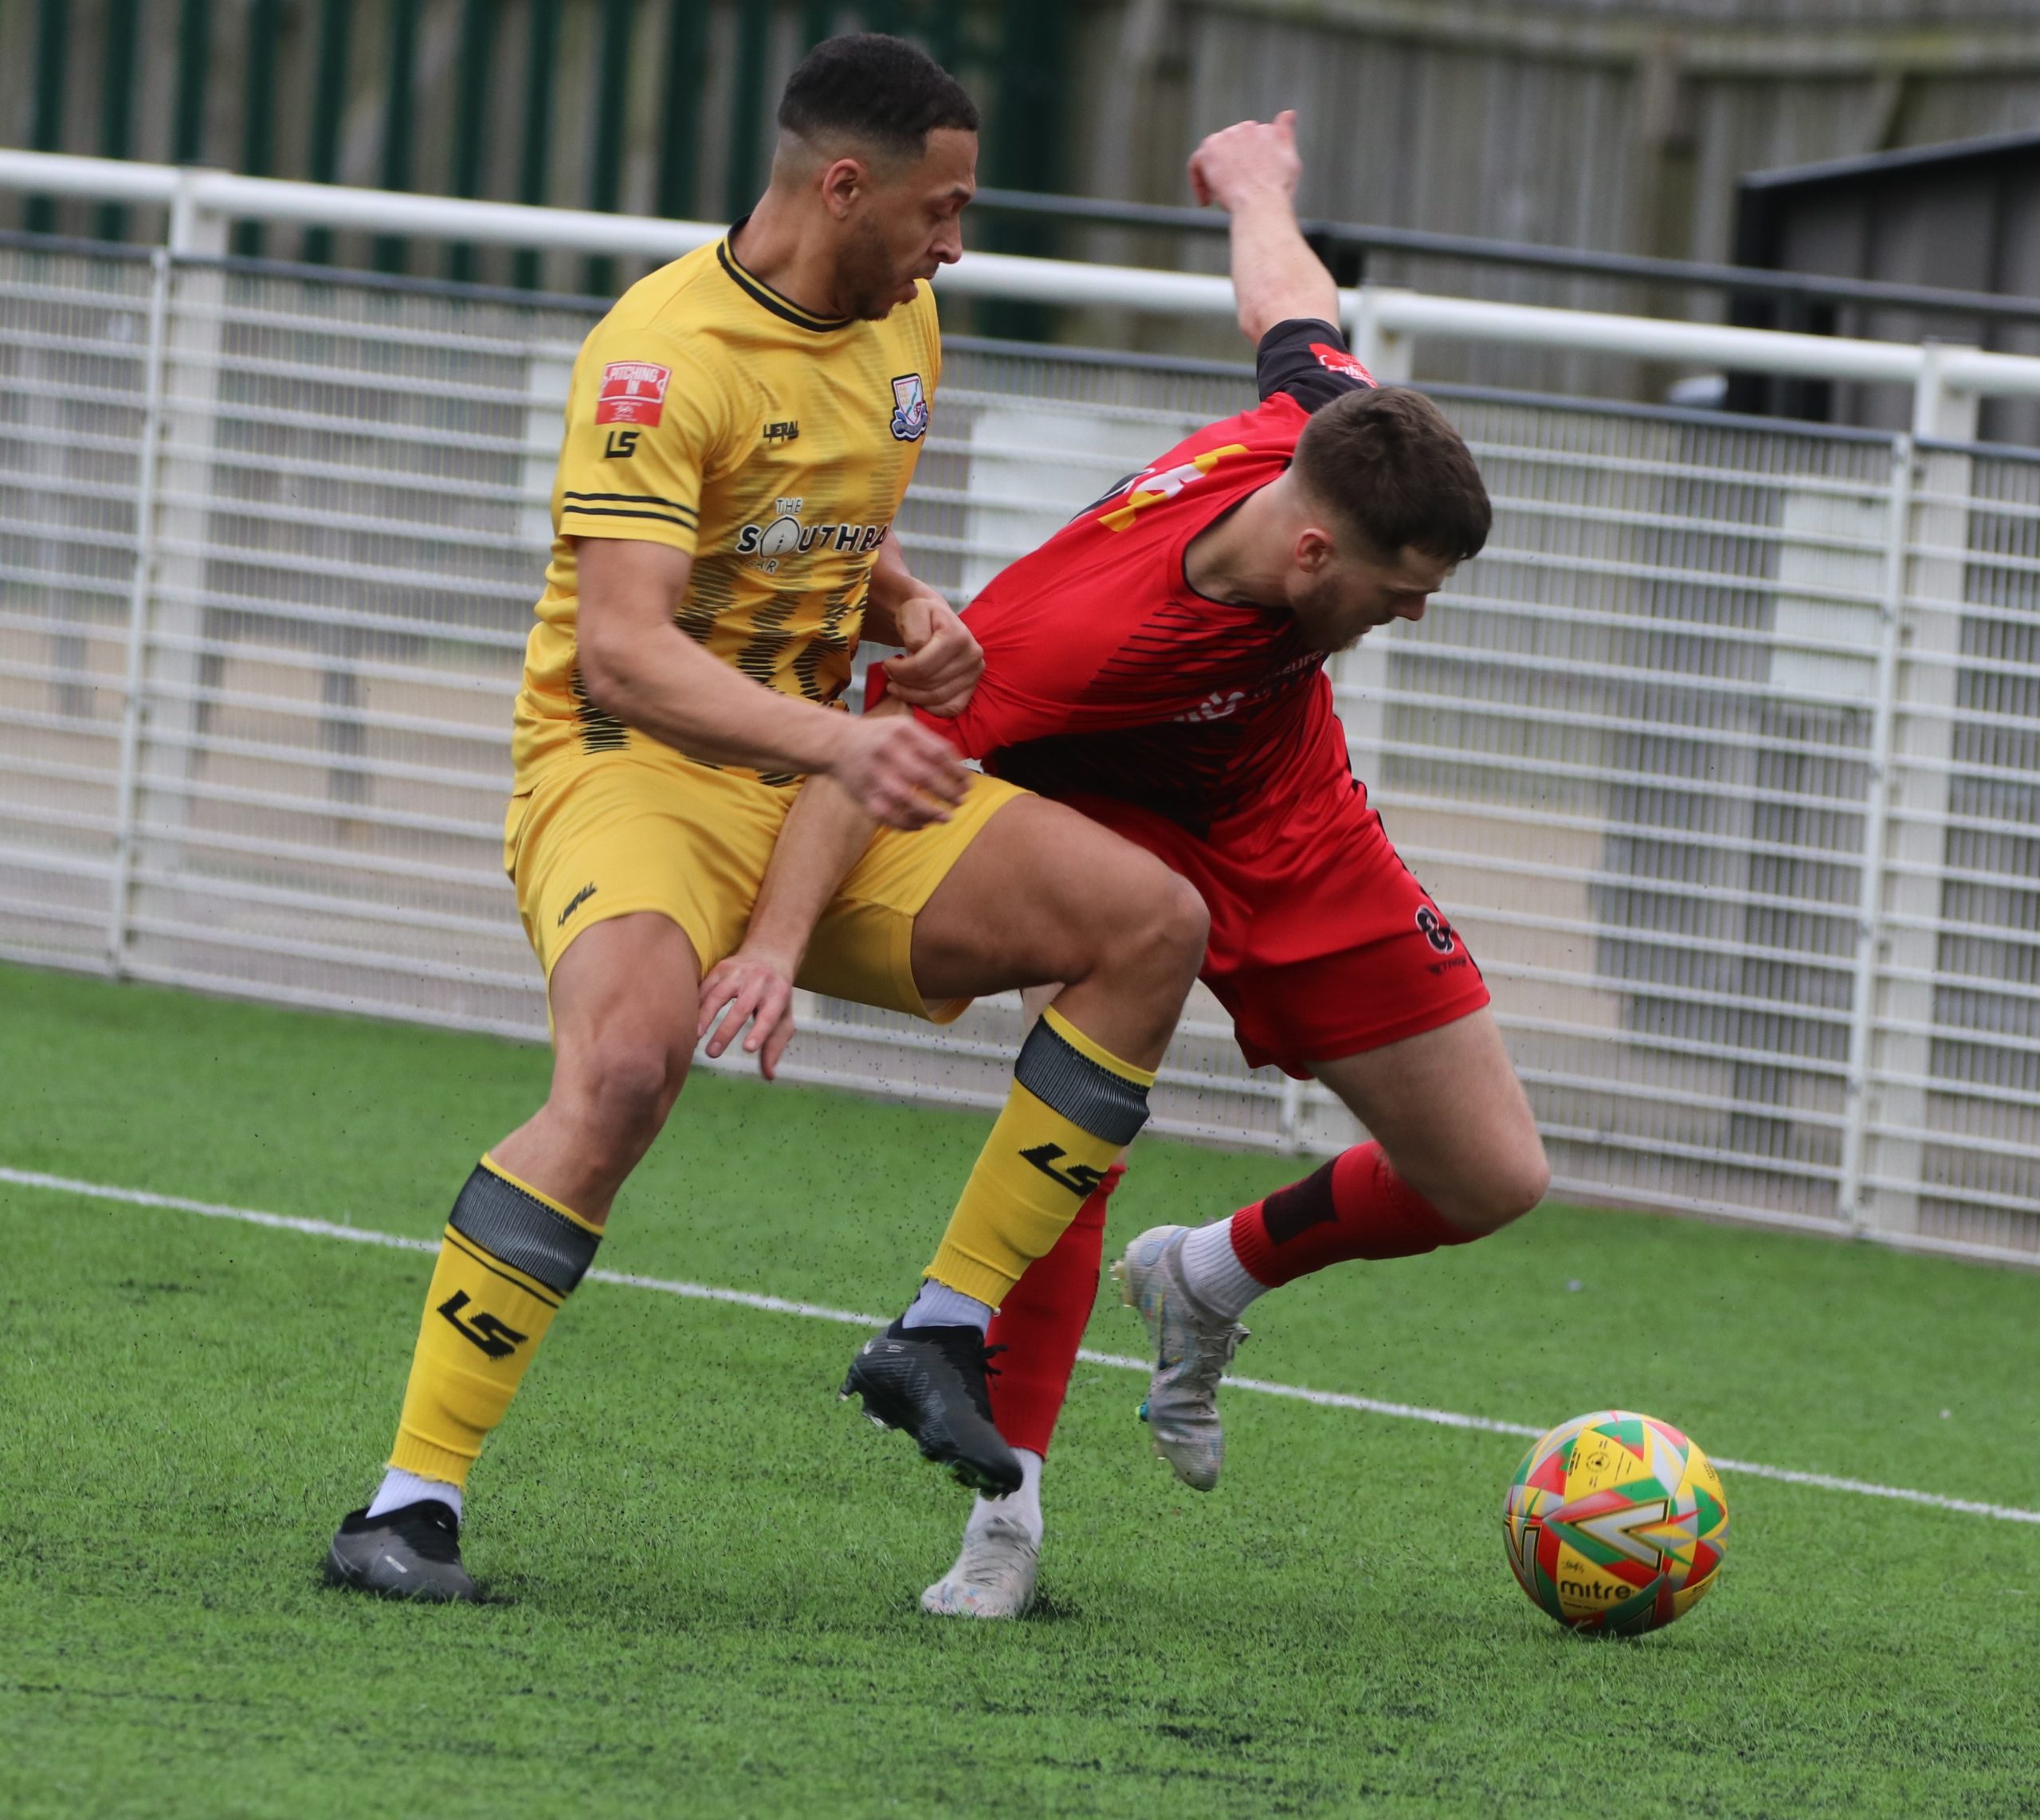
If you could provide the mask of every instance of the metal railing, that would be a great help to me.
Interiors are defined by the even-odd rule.
[[[2040,1257],[2040,460],[1967,440],[1980,390],[2040,390],[2040,361],[1600,318],[1359,292],[1348,312],[1391,358],[1440,325],[1508,335],[1731,335],[1778,371],[1842,371],[1912,386],[1920,435],[1825,431],[1699,414],[1464,390],[1440,394],[1477,453],[1497,504],[1494,539],[1422,624],[1370,640],[1334,671],[1354,755],[1399,842],[1480,956],[1568,1195],[1698,1210],[1996,1258]],[[18,243],[0,247],[0,886],[7,955],[270,999],[541,1037],[539,987],[500,868],[509,710],[543,551],[563,374],[598,306],[220,259]],[[1112,478],[1250,395],[1244,369],[970,341],[951,343],[934,427],[899,528],[916,567],[961,601]],[[1018,1010],[994,1001],[943,1033],[848,1004],[810,1000],[796,1057],[802,1077],[959,1103],[995,1103],[1010,1069]],[[1277,1148],[1325,1150],[1352,1139],[1352,1121],[1321,1090],[1243,1069],[1215,1006],[1198,1002],[1156,1092],[1162,1128]],[[216,245],[230,210],[250,206],[406,232],[384,198],[175,174],[187,243]],[[1111,272],[975,257],[946,277],[996,294],[1116,284]],[[702,229],[568,216],[557,236],[636,232],[661,251]],[[452,210],[437,229],[476,239],[548,226]],[[1223,284],[1176,275],[1178,308],[1216,309]]]

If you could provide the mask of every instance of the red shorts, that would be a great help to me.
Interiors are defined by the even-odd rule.
[[[1400,858],[1358,783],[1345,780],[1284,803],[1279,814],[1254,812],[1233,818],[1200,837],[1150,811],[1112,798],[1084,794],[1066,802],[1159,857],[1196,886],[1211,913],[1210,940],[1201,976],[1234,1018],[1237,1041],[1250,1066],[1273,1065],[1307,1079],[1310,1065],[1365,1052],[1451,1023],[1489,1004],[1489,990],[1465,943]]]

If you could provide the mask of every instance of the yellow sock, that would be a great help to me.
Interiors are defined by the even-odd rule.
[[[591,1263],[602,1232],[571,1210],[511,1176],[484,1155],[456,1200],[430,1288],[390,1466],[462,1487],[488,1434],[500,1423],[553,1316]]]
[[[926,1277],[995,1308],[1033,1261],[1049,1250],[1124,1147],[1138,1134],[1148,1116],[1147,1094],[1155,1075],[1120,1059],[1078,1030],[1051,1006],[1022,1045],[1010,1096],[968,1180]]]

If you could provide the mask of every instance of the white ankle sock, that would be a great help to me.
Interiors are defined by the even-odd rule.
[[[1267,1288],[1252,1276],[1239,1260],[1231,1241],[1230,1217],[1191,1230],[1182,1242],[1182,1265],[1185,1284],[1198,1304],[1218,1319],[1233,1320]]]
[[[990,1305],[928,1278],[923,1281],[916,1296],[902,1317],[902,1328],[908,1330],[924,1326],[970,1326],[983,1334],[987,1328],[994,1311]]]
[[[463,1514],[463,1495],[461,1489],[448,1482],[422,1477],[392,1468],[387,1470],[381,1485],[367,1508],[367,1515],[372,1518],[423,1500],[436,1500],[450,1507],[457,1521]]]
[[[1045,1532],[1040,1491],[1044,1457],[1030,1450],[1017,1449],[1014,1450],[1023,1469],[1021,1488],[1002,1498],[989,1499],[979,1495],[975,1500],[966,1526],[967,1536],[994,1519],[1021,1523],[1038,1546]]]

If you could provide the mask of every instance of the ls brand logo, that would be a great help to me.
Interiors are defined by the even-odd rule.
[[[1058,1145],[1046,1143],[1018,1153],[1026,1160],[1050,1179],[1081,1198],[1089,1198],[1105,1180],[1104,1173],[1087,1165],[1076,1164],[1065,1171],[1053,1167],[1067,1155]]]
[[[610,430],[602,451],[605,459],[627,459],[634,456],[641,431],[635,429]]]
[[[435,1311],[487,1357],[493,1360],[506,1357],[526,1340],[528,1336],[512,1329],[495,1316],[484,1312],[464,1320],[461,1312],[469,1306],[470,1299],[465,1292],[457,1291]]]

